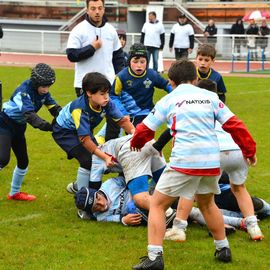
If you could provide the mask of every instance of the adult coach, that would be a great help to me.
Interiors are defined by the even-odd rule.
[[[105,11],[104,0],[86,0],[87,13],[85,19],[73,28],[69,36],[67,46],[66,53],[68,58],[71,62],[75,62],[75,72],[74,85],[77,96],[82,95],[82,79],[86,73],[93,72],[99,72],[107,77],[107,78],[112,84],[116,73],[117,73],[124,68],[124,54],[115,28],[108,22],[104,16]]]
[[[147,50],[148,55],[148,59],[150,62],[150,58],[152,54],[153,60],[153,69],[158,72],[158,66],[159,50],[163,50],[164,45],[165,41],[165,32],[163,24],[158,20],[156,18],[156,12],[152,11],[148,13],[148,17],[149,21],[144,23],[143,27],[141,31],[141,37],[140,42],[145,45]]]
[[[183,58],[187,59],[188,58],[188,54],[192,53],[192,51],[194,47],[194,30],[191,24],[187,23],[187,19],[185,14],[183,13],[178,16],[177,23],[173,25],[170,36],[169,47],[171,53],[173,48],[174,48],[176,61],[177,59]]]

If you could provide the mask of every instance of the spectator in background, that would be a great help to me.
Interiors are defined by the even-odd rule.
[[[187,59],[188,58],[188,54],[192,53],[192,51],[194,47],[194,30],[191,24],[187,23],[187,19],[185,14],[183,13],[178,16],[177,23],[172,26],[170,37],[169,46],[170,52],[172,52],[172,48],[174,48],[176,61],[177,59],[183,58]]]
[[[250,54],[250,59],[252,60],[256,60],[258,59],[257,48],[257,41],[255,35],[259,35],[259,28],[255,22],[254,18],[249,21],[249,25],[246,31],[246,34],[251,36],[247,37],[247,46],[249,50]]]
[[[270,29],[267,24],[266,20],[263,20],[261,25],[259,29],[259,35],[261,36],[258,41],[260,48],[261,46],[262,52],[262,56],[265,61],[266,56],[265,58],[265,50],[268,44],[268,37],[266,37],[264,36],[270,35]]]
[[[0,27],[0,39],[4,38],[3,37],[3,30],[1,26]]]
[[[205,29],[204,31],[204,35],[207,39],[207,43],[208,43],[214,46],[215,47],[217,41],[217,37],[214,36],[217,34],[217,29],[215,25],[215,23],[213,19],[210,19],[208,22],[208,24]]]
[[[144,23],[143,27],[141,31],[141,36],[140,43],[144,44],[146,47],[148,55],[148,59],[150,62],[150,58],[152,54],[153,60],[153,69],[158,72],[158,66],[159,50],[163,50],[164,45],[165,41],[165,32],[163,24],[158,20],[156,18],[156,12],[152,11],[148,13],[148,17],[149,21]]]
[[[242,19],[240,18],[238,18],[234,24],[232,26],[230,32],[230,34],[235,35],[244,35],[245,33],[245,31]],[[243,39],[242,37],[234,37],[234,54],[236,51],[238,55],[239,53],[239,58],[237,59],[240,59],[241,47],[241,46]]]
[[[69,35],[66,52],[68,58],[71,62],[75,62],[75,74],[74,85],[77,97],[83,94],[82,87],[82,80],[85,74],[91,72],[99,72],[106,76],[112,85],[114,80],[115,74],[124,68],[124,57],[120,42],[115,28],[110,24],[109,24],[104,16],[105,11],[104,0],[86,0],[86,4],[87,10],[85,19],[74,27]]]
[[[127,39],[126,32],[123,30],[117,30],[117,32],[121,45],[121,46],[123,50],[125,63],[125,67],[128,66],[128,62],[129,54],[125,51],[124,50],[124,49],[126,45]]]

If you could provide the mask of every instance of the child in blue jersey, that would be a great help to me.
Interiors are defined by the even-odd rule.
[[[209,79],[216,82],[217,86],[217,94],[218,92],[219,99],[225,103],[226,99],[225,93],[227,92],[223,79],[221,74],[212,68],[211,67],[213,64],[215,60],[216,54],[216,50],[212,45],[208,44],[200,44],[197,50],[196,60],[197,72],[198,80],[202,80]]]
[[[124,225],[129,225],[133,226],[142,225],[146,225],[148,220],[148,212],[138,207],[137,206],[132,199],[132,196],[130,192],[127,188],[125,178],[119,175],[118,177],[111,178],[102,183],[102,186],[97,190],[90,188],[85,187],[81,189],[76,193],[75,198],[75,203],[78,209],[81,209],[78,212],[78,216],[83,219],[90,219],[103,222],[120,222]],[[171,226],[172,221],[175,215],[175,211],[172,211],[172,213],[166,220],[166,225]]]
[[[0,170],[8,164],[10,159],[10,151],[12,148],[17,160],[17,165],[14,170],[11,185],[11,189],[8,195],[8,200],[16,200],[31,201],[36,199],[36,196],[25,193],[20,191],[23,180],[27,172],[29,163],[27,149],[25,134],[27,123],[34,127],[44,131],[52,131],[52,125],[48,122],[38,116],[37,113],[44,104],[48,108],[50,113],[55,117],[57,116],[61,108],[51,96],[49,92],[49,88],[55,81],[55,72],[51,67],[43,63],[38,63],[32,70],[30,79],[23,82],[14,92],[9,100],[3,104],[3,110],[0,114]]]
[[[114,164],[113,157],[106,154],[97,147],[97,143],[93,135],[94,128],[100,123],[105,116],[109,116],[121,127],[129,134],[133,133],[134,127],[129,120],[129,119],[120,112],[114,103],[109,97],[109,91],[111,87],[111,84],[105,76],[97,72],[91,72],[93,73],[88,73],[83,77],[82,87],[84,94],[66,105],[59,114],[53,127],[53,137],[57,144],[67,153],[68,159],[76,158],[80,165],[77,175],[77,180],[78,188],[88,186],[90,179],[90,173],[92,161],[91,155],[96,155],[105,161],[106,165],[110,167]]]
[[[143,209],[149,210],[150,200],[148,184],[149,178],[152,178],[156,184],[166,165],[165,159],[151,146],[147,147],[148,145],[143,148],[141,152],[135,152],[130,150],[130,141],[132,137],[130,134],[119,138],[113,139],[108,141],[99,147],[100,150],[116,158],[117,162],[113,167],[109,168],[104,161],[99,156],[94,156],[92,160],[91,175],[89,180],[91,186],[99,187],[102,183],[102,178],[105,173],[114,172],[123,172],[127,186],[136,204]],[[73,193],[72,188],[75,184],[71,183],[67,187],[67,192]],[[146,154],[145,152],[149,147],[153,153],[151,156]]]
[[[196,68],[192,62],[184,60],[173,63],[169,70],[168,75],[171,84],[174,90],[158,102],[150,114],[136,128],[135,133],[131,141],[131,149],[141,149],[147,141],[153,139],[156,129],[165,122],[173,135],[173,146],[169,163],[163,172],[158,182],[151,200],[148,224],[148,256],[132,269],[164,269],[163,254],[163,240],[165,233],[165,210],[179,197],[190,199],[196,194],[196,201],[213,236],[216,248],[215,257],[222,262],[231,262],[231,253],[228,241],[225,235],[224,222],[220,211],[214,203],[214,194],[219,193],[218,178],[220,171],[220,154],[218,142],[215,132],[215,121],[220,122],[224,130],[231,133],[234,140],[239,145],[248,164],[256,165],[256,144],[242,122],[220,101],[215,93],[196,87],[197,79]]]
[[[111,89],[110,94],[111,99],[114,100],[118,107],[124,115],[130,116],[131,121],[135,127],[139,123],[147,116],[154,106],[153,99],[155,88],[160,88],[169,93],[172,89],[168,81],[163,78],[159,73],[152,69],[147,69],[147,64],[148,60],[146,47],[140,43],[136,43],[131,46],[129,54],[128,66],[117,74]],[[114,122],[107,118],[107,123],[105,139],[106,141],[118,137],[120,132],[119,128],[115,126]]]

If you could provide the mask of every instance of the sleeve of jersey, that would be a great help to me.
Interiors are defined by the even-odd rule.
[[[30,97],[27,93],[23,92],[17,94],[16,95],[13,99],[16,104],[17,105],[19,109],[23,114],[30,111],[35,111],[35,109],[33,105]]]
[[[90,44],[83,47],[81,45],[81,40],[79,34],[78,35],[76,31],[72,31],[74,32],[71,32],[68,40],[67,47],[66,51],[67,57],[71,62],[78,62],[88,58],[94,55],[95,53],[95,48]]]
[[[220,76],[217,86],[218,93],[226,93],[227,92],[226,89],[222,76]]]
[[[157,73],[156,78],[156,84],[155,86],[159,88],[163,89],[167,92],[169,93],[172,92],[172,89],[171,85],[170,85],[168,80],[166,80],[161,76]]]
[[[236,143],[240,148],[242,150],[243,156],[247,158],[252,157],[256,154],[256,144],[251,135],[242,121],[235,116],[233,116],[222,125],[222,127],[226,132],[230,133],[232,137]]]
[[[81,109],[77,108],[78,109],[74,109],[71,113],[75,126],[75,127],[77,131],[78,136],[84,136],[89,135],[90,131],[91,130],[89,126],[89,122],[86,116],[83,114]]]
[[[121,101],[120,96],[123,88],[122,83],[119,77],[117,75],[116,78],[113,84],[112,88],[110,92],[110,97],[113,102],[117,108],[121,111],[123,115],[128,115],[128,113],[124,107]]]
[[[155,134],[155,132],[147,127],[144,123],[141,123],[136,126],[135,132],[132,139],[131,138],[130,147],[136,149],[141,149],[145,144],[147,142],[153,139]]]
[[[123,113],[119,110],[114,101],[110,100],[107,106],[106,107],[106,114],[108,114],[113,120],[117,122],[118,121],[124,117]]]

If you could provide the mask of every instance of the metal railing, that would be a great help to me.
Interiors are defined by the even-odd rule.
[[[26,53],[49,54],[65,54],[68,37],[70,32],[62,31],[49,31],[4,29],[4,36],[0,43],[2,52],[17,52]],[[249,35],[239,35],[217,34],[217,41],[215,46],[217,50],[217,59],[226,59],[230,60],[233,56],[238,57],[245,58],[249,51],[257,54],[258,58],[260,58],[262,46],[262,41],[261,36],[254,36],[256,40],[254,49],[248,46],[248,37],[252,37]],[[131,45],[140,41],[140,33],[127,33],[127,43],[125,49],[128,52]],[[170,51],[168,46],[169,40],[169,35],[168,32],[165,36],[165,44],[163,52],[163,58],[174,58],[174,53]],[[196,39],[194,51],[190,57],[195,59],[195,53],[197,46],[201,43],[207,42],[206,38],[201,34],[195,34]],[[267,44],[265,51],[266,57],[269,58],[270,54],[270,36],[265,36],[269,39],[266,40]]]

